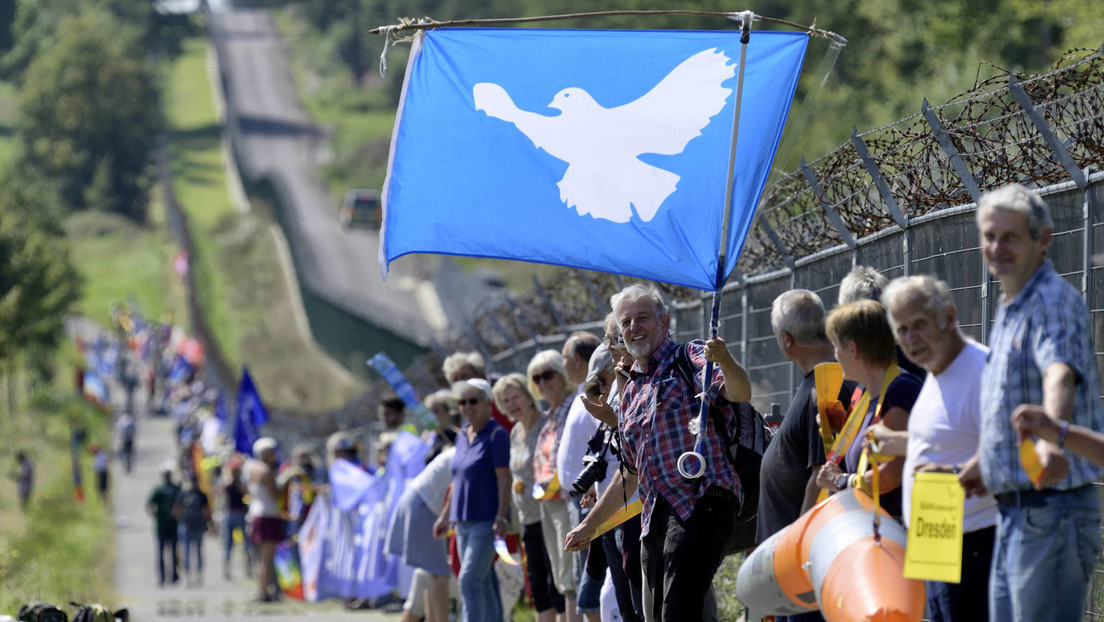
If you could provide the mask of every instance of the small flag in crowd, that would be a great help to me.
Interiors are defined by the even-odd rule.
[[[228,423],[229,419],[224,393],[220,389],[218,392],[218,396],[215,407],[214,415],[217,420],[224,423]]]
[[[385,353],[381,352],[368,359],[368,364],[378,373],[382,376],[396,394],[413,412],[418,425],[421,429],[434,430],[439,427],[439,423],[434,415],[423,404],[414,388],[394,362]]]
[[[393,259],[415,252],[506,258],[613,272],[714,291],[721,249],[726,251],[725,277],[732,271],[749,229],[792,101],[809,37],[806,33],[755,31],[748,42],[733,177],[728,177],[741,44],[739,31],[608,31],[446,28],[418,33],[411,52],[383,195],[385,212],[379,259],[384,274]],[[724,210],[732,213],[727,239],[720,240]]]
[[[237,402],[236,422],[234,432],[235,450],[252,456],[252,446],[260,436],[259,430],[268,420],[268,414],[247,368],[243,366],[242,379],[239,386]]]

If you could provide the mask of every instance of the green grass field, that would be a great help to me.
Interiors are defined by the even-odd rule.
[[[83,277],[83,295],[76,308],[79,313],[105,326],[109,325],[111,305],[135,301],[147,319],[157,319],[166,314],[175,321],[186,322],[187,316],[183,285],[170,267],[178,248],[164,224],[164,211],[158,199],[151,206],[148,224],[143,226],[116,215],[96,212],[78,212],[68,217],[65,222],[71,260]]]
[[[85,428],[90,438],[102,444],[111,437],[105,415],[70,396],[71,362],[77,355],[73,346],[67,342],[58,353],[58,386],[32,399],[22,395],[15,415],[5,412],[0,422],[0,437],[19,440],[0,449],[0,474],[16,472],[15,451],[24,450],[35,465],[35,486],[27,511],[19,509],[15,492],[15,483],[4,477],[0,482],[0,614],[14,615],[21,604],[33,600],[43,600],[57,604],[70,602],[102,602],[110,606],[115,604],[116,596],[113,590],[114,539],[110,517],[93,492],[90,456],[86,452],[81,455],[86,497],[84,503],[77,502],[72,483],[69,445],[70,425],[76,424]]]
[[[195,250],[190,258],[198,296],[208,323],[232,365],[242,362],[240,348],[242,332],[226,307],[233,285],[219,266],[218,251],[213,234],[223,229],[234,217],[234,210],[229,198],[220,147],[220,129],[206,68],[207,42],[205,38],[193,38],[185,42],[183,54],[169,69],[165,99],[173,186],[178,201],[188,217]]]
[[[173,187],[182,210],[187,214],[195,250],[191,261],[200,305],[230,365],[235,369],[247,363],[267,402],[298,409],[337,408],[365,389],[359,381],[332,373],[332,368],[320,362],[316,351],[305,341],[295,326],[296,303],[283,273],[273,227],[261,208],[247,214],[236,213],[229,197],[221,146],[221,129],[208,72],[206,38],[192,38],[185,43],[183,55],[170,68],[166,100]]]

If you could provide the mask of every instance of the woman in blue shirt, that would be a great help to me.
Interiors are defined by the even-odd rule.
[[[434,526],[434,536],[443,538],[451,524],[455,530],[460,566],[458,579],[465,622],[496,622],[503,619],[498,591],[491,563],[495,554],[494,537],[505,533],[509,498],[509,433],[491,419],[492,394],[490,385],[484,379],[469,379],[453,385],[465,423],[457,436],[452,466],[453,475],[451,492]]]

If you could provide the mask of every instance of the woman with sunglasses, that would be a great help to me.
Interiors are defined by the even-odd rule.
[[[522,529],[522,539],[525,549],[525,570],[537,615],[537,622],[552,622],[564,609],[564,599],[555,586],[551,572],[551,561],[545,546],[539,503],[532,495],[534,481],[533,460],[539,433],[546,421],[527,385],[527,378],[519,373],[512,373],[495,382],[493,391],[498,409],[517,424],[511,430],[510,470],[513,477],[512,498]]]
[[[465,622],[491,622],[503,619],[502,607],[491,563],[495,555],[494,538],[505,534],[509,499],[509,438],[507,432],[491,419],[492,394],[490,385],[484,379],[471,379],[456,383],[453,387],[465,422],[456,438],[456,447],[452,463],[452,489],[434,526],[434,536],[440,538],[446,536],[450,523],[455,529],[460,566],[458,581]]]
[[[529,363],[527,373],[530,393],[546,401],[549,406],[544,424],[540,430],[533,458],[534,489],[533,496],[538,498],[543,538],[550,559],[553,582],[564,599],[565,613],[562,619],[571,622],[582,620],[576,608],[577,589],[574,566],[576,553],[564,552],[563,542],[573,527],[568,509],[566,493],[561,490],[565,486],[570,486],[572,482],[559,482],[556,478],[556,455],[563,436],[566,419],[575,395],[575,387],[570,383],[561,353],[551,349],[538,352]]]

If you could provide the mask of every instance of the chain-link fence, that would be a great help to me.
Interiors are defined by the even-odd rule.
[[[920,113],[878,130],[860,134],[819,160],[779,179],[769,187],[734,274],[722,294],[720,334],[753,378],[755,405],[766,413],[775,403],[785,410],[801,372],[782,357],[769,324],[773,299],[790,288],[805,288],[819,293],[828,309],[836,303],[840,280],[856,265],[873,266],[888,277],[932,273],[950,284],[964,333],[984,343],[999,295],[999,286],[986,272],[978,246],[975,205],[982,192],[1013,181],[1036,188],[1050,207],[1056,231],[1048,253],[1059,272],[1084,294],[1092,314],[1098,366],[1104,370],[1104,269],[1093,260],[1095,253],[1104,253],[1104,78],[1104,57],[1099,49],[1064,57],[1049,73],[1027,77],[1010,75],[989,80],[944,105],[923,107]],[[466,335],[489,357],[496,372],[523,370],[536,350],[560,347],[573,329],[599,332],[609,296],[624,284],[617,276],[569,271],[554,281],[535,284],[534,293],[488,301]],[[674,335],[680,341],[702,337],[710,308],[710,298],[679,288],[668,288]],[[1104,619],[1104,570],[1098,562],[1085,619]]]

